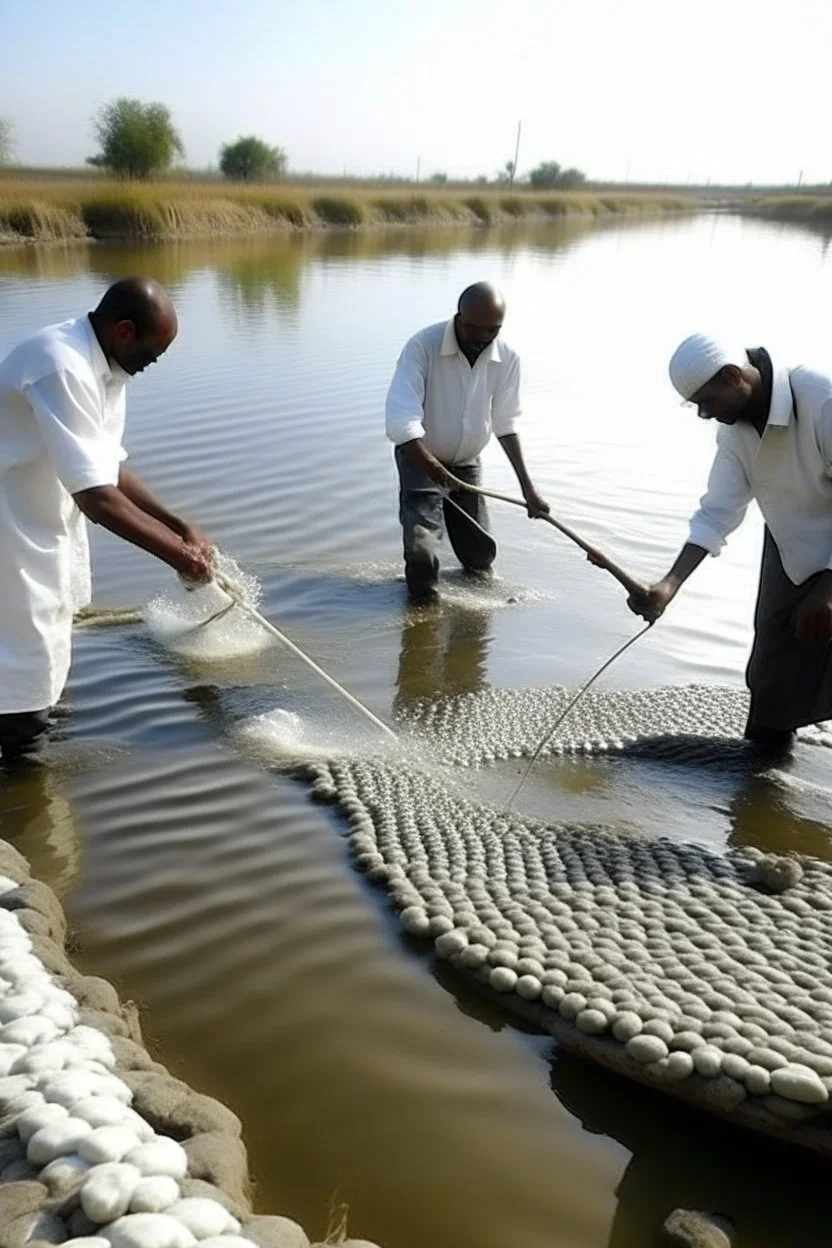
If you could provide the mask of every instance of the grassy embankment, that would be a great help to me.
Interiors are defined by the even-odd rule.
[[[644,214],[697,209],[697,201],[682,194],[630,193],[617,191],[544,193],[490,189],[381,189],[372,186],[340,188],[336,185],[233,186],[215,182],[116,183],[98,177],[48,179],[8,176],[0,179],[0,242],[65,242],[84,239],[164,239],[260,233],[298,229],[371,227],[413,224],[494,224],[520,219],[576,215],[598,217],[613,214]]]
[[[784,221],[791,221],[813,226],[832,228],[832,194],[787,194],[768,196],[752,199],[748,203],[745,209],[753,214]]]

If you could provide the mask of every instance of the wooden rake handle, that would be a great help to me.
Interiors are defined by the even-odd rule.
[[[568,526],[550,515],[545,514],[540,517],[582,549],[589,557],[592,563],[606,570],[634,597],[646,596],[647,588],[632,577],[602,551],[588,542]],[[527,505],[524,500],[463,482],[448,472],[453,484],[452,488],[475,493],[526,509]]]

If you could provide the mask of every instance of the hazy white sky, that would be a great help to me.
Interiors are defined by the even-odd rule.
[[[163,101],[172,109],[193,167],[210,164],[222,142],[252,131],[287,149],[293,169],[337,173],[413,172],[421,154],[423,177],[441,169],[453,176],[490,175],[513,154],[516,123],[523,119],[520,171],[550,157],[603,178],[668,181],[797,181],[832,181],[828,71],[832,36],[832,0],[485,0],[464,4],[448,0],[147,0],[126,8],[105,0],[5,0],[0,51],[0,113],[15,121],[19,159],[25,163],[77,164],[95,149],[88,120],[96,105],[122,94]]]

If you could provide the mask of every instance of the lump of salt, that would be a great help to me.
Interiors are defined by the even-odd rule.
[[[460,953],[467,947],[468,939],[464,931],[454,929],[437,937],[435,941],[435,947],[439,956],[446,959]]]
[[[111,1163],[93,1167],[82,1186],[80,1196],[81,1209],[96,1224],[106,1224],[124,1215],[129,1207],[131,1200],[142,1175],[135,1166],[122,1163]]]
[[[722,1064],[723,1073],[733,1079],[744,1082],[750,1066],[749,1060],[739,1054],[727,1053],[723,1055]]]
[[[239,1224],[218,1201],[196,1197],[181,1199],[168,1210],[169,1216],[176,1217],[199,1240],[228,1233],[236,1233],[240,1228]]]
[[[655,1062],[668,1056],[668,1050],[666,1044],[659,1037],[640,1034],[629,1040],[626,1045],[627,1054],[638,1062],[645,1064]]]
[[[26,991],[9,995],[0,1001],[0,1025],[4,1025],[23,1017],[36,1015],[45,1003],[42,995],[36,992]]]
[[[129,1207],[131,1213],[150,1212],[161,1212],[166,1211],[179,1200],[181,1195],[179,1184],[169,1176],[149,1176],[140,1180],[133,1193]]]
[[[509,992],[513,990],[517,983],[517,977],[516,972],[509,968],[504,966],[497,966],[492,969],[489,976],[489,982],[492,988],[498,992]]]
[[[430,921],[425,911],[421,907],[411,906],[402,911],[400,915],[400,921],[407,932],[415,937],[424,938],[430,934]]]
[[[775,1093],[787,1099],[805,1104],[824,1104],[829,1100],[829,1093],[818,1075],[808,1067],[793,1062],[771,1072],[771,1087]]]
[[[70,1108],[78,1101],[97,1094],[101,1089],[100,1081],[102,1077],[96,1073],[75,1069],[62,1071],[50,1078],[45,1079],[41,1089],[46,1100]]]
[[[541,996],[542,990],[542,985],[539,979],[535,976],[531,974],[524,974],[519,977],[516,984],[516,990],[519,996],[525,1000],[531,1001],[536,1000]]]
[[[744,1082],[746,1087],[749,1092],[755,1095],[765,1095],[770,1091],[771,1081],[771,1076],[770,1072],[761,1066],[750,1065],[745,1075]]]
[[[664,1068],[667,1079],[674,1082],[683,1080],[691,1075],[694,1069],[694,1063],[692,1055],[684,1051],[674,1051],[669,1054]]]
[[[81,1141],[91,1130],[89,1124],[80,1119],[69,1117],[45,1125],[32,1136],[27,1145],[27,1160],[34,1165],[45,1166],[57,1157],[78,1152]]]
[[[191,1231],[177,1219],[165,1213],[141,1213],[122,1216],[102,1231],[112,1248],[190,1248],[198,1242]]]
[[[578,992],[570,992],[565,995],[561,1001],[558,1008],[561,1016],[568,1021],[574,1021],[581,1012],[587,1008],[587,1000],[585,996]]]
[[[45,1043],[56,1038],[58,1034],[58,1029],[54,1023],[49,1020],[38,1015],[21,1017],[0,1028],[0,1043],[20,1044],[28,1048],[38,1043]]]
[[[68,1111],[61,1105],[42,1102],[21,1113],[16,1125],[18,1134],[23,1143],[27,1144],[36,1133],[49,1124],[69,1117]]]
[[[625,1044],[641,1033],[643,1026],[641,1018],[634,1011],[622,1011],[615,1019],[612,1025],[612,1032],[615,1038]]]
[[[698,1073],[708,1078],[713,1078],[720,1072],[722,1065],[722,1053],[714,1046],[705,1044],[694,1048],[692,1055],[693,1063]]]
[[[79,1155],[91,1164],[97,1164],[122,1161],[126,1154],[139,1146],[139,1138],[133,1130],[123,1125],[107,1125],[94,1128],[81,1140],[78,1150]]]
[[[140,1145],[127,1154],[124,1160],[135,1167],[144,1175],[168,1175],[175,1179],[185,1178],[187,1171],[187,1155],[182,1147],[175,1141],[167,1137],[160,1136],[147,1143]]]
[[[78,1187],[82,1179],[91,1168],[88,1162],[74,1154],[59,1156],[42,1169],[38,1176],[38,1180],[49,1188],[50,1198],[62,1198],[73,1193]]]
[[[575,1022],[578,1030],[587,1035],[599,1035],[605,1032],[609,1026],[606,1014],[596,1009],[589,1008],[580,1012],[576,1017]]]
[[[544,984],[542,991],[542,1000],[545,1005],[552,1009],[558,1009],[561,1002],[565,994],[563,988],[556,984]]]
[[[225,1235],[221,1236],[210,1237],[199,1242],[207,1248],[258,1248],[253,1242],[241,1236],[233,1235]],[[361,1248],[361,1241],[342,1241],[342,1248],[347,1248],[351,1244],[356,1244]],[[375,1248],[375,1245],[369,1245],[369,1248]]]
[[[0,1044],[0,1077],[4,1077],[10,1074],[28,1073],[24,1070],[16,1069],[17,1064],[30,1052],[24,1046],[12,1044]]]

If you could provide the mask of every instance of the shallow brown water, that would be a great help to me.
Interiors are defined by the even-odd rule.
[[[0,787],[0,834],[16,843],[65,897],[86,963],[143,1004],[146,1036],[174,1070],[230,1103],[243,1119],[262,1210],[286,1212],[322,1234],[332,1206],[349,1204],[352,1229],[390,1247],[643,1248],[674,1204],[724,1210],[757,1248],[815,1244],[822,1191],[816,1164],[686,1111],[559,1053],[551,1041],[522,1032],[401,935],[382,896],[351,870],[334,816],[310,804],[303,786],[271,773],[233,743],[236,723],[279,706],[299,713],[310,731],[352,730],[350,715],[280,650],[214,665],[173,658],[138,627],[79,633],[63,735],[48,769]],[[579,223],[501,231],[406,232],[199,244],[0,253],[0,352],[37,326],[85,311],[111,278],[144,269],[170,285],[182,316],[182,341],[130,394],[129,440],[134,466],[171,502],[196,518],[264,584],[266,612],[382,717],[419,696],[497,686],[580,682],[637,627],[616,585],[550,531],[495,503],[500,580],[476,591],[450,573],[442,611],[412,615],[402,599],[392,462],[383,434],[383,395],[399,347],[416,328],[449,315],[459,288],[483,276],[503,284],[510,304],[506,335],[524,355],[526,454],[556,511],[646,579],[665,569],[705,480],[714,434],[677,404],[664,373],[674,343],[696,327],[731,330],[796,362],[827,357],[829,263],[820,240],[790,229],[718,217],[587,226]],[[539,765],[522,805],[558,818],[601,819],[721,845],[747,843],[832,855],[826,752],[799,753],[787,784],[720,771],[619,760]],[[742,681],[761,534],[753,521],[697,577],[668,617],[610,673],[609,685]],[[170,583],[165,569],[103,534],[95,535],[98,604],[139,604]],[[472,790],[503,801],[516,774],[508,765],[470,776]],[[492,447],[486,472],[497,489],[512,486],[507,466]]]

